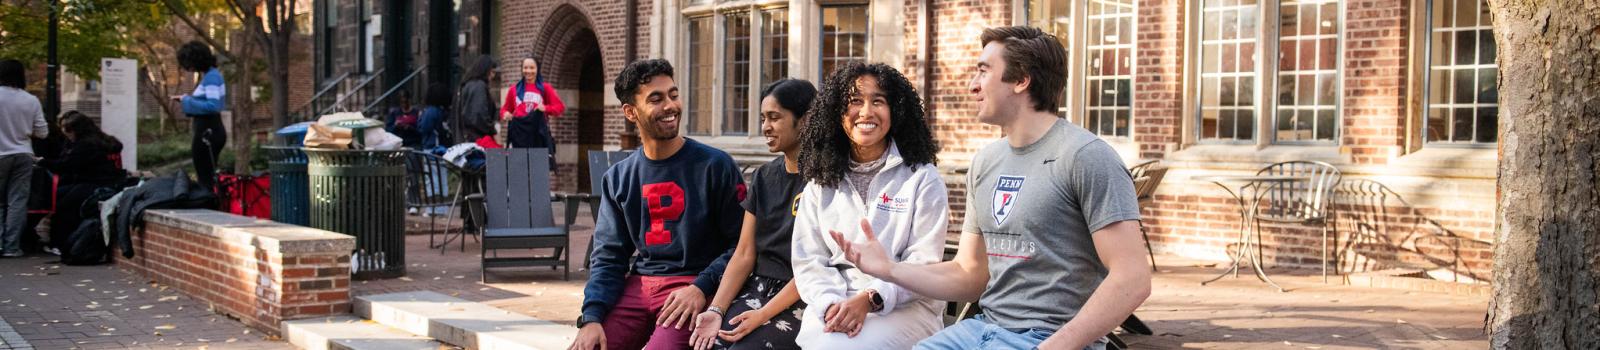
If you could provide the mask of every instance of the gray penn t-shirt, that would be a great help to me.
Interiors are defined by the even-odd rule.
[[[1004,140],[991,144],[979,152],[968,175],[969,186],[963,231],[981,234],[986,242],[990,279],[980,301],[984,314],[998,326],[1011,329],[1041,329],[1055,331],[1076,315],[1108,273],[1094,247],[1092,233],[1116,222],[1139,219],[1139,209],[1131,178],[1119,156],[1108,144],[1086,130],[1064,120],[1058,120],[1038,142],[1021,148],[1013,148]]]

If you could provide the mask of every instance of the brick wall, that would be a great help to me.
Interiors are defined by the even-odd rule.
[[[1408,8],[1406,0],[1347,0],[1344,78],[1344,110],[1342,144],[1348,147],[1353,164],[1383,164],[1399,153],[1405,134],[1405,95],[1400,93],[1407,85],[1406,69],[1408,21]]]
[[[1183,2],[1174,0],[1140,0],[1138,4],[1136,65],[1132,136],[1137,144],[1139,157],[1147,159],[1161,159],[1181,141],[1181,122],[1183,91],[1184,33]]]
[[[280,321],[349,313],[351,309],[349,289],[350,274],[349,253],[354,248],[354,239],[348,235],[254,219],[208,210],[150,210],[145,213],[146,226],[132,235],[136,256],[128,260],[117,254],[117,264],[154,282],[169,286],[214,308],[215,312],[235,318],[248,326],[272,335],[280,335]]]
[[[520,59],[532,55],[542,58],[541,71],[553,86],[564,91],[578,91],[581,69],[594,58],[585,55],[590,48],[598,46],[603,67],[604,85],[610,84],[625,65],[626,3],[622,0],[507,0],[499,2],[502,21],[498,54],[502,84],[496,88],[497,94],[520,78]],[[558,144],[578,144],[579,105],[581,96],[561,95],[569,110],[562,118],[552,120],[552,133]],[[608,146],[620,145],[619,134],[625,130],[626,122],[614,100],[608,99],[604,102],[602,139],[599,143]],[[652,2],[640,0],[636,12],[640,16],[635,19],[640,34],[636,41],[636,51],[639,59],[646,58],[650,41],[649,25]],[[577,191],[577,163],[561,161],[552,174],[552,189],[567,191]],[[599,96],[608,96],[610,91],[605,91]]]

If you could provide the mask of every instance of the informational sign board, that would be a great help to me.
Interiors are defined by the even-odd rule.
[[[138,64],[136,60],[115,58],[103,58],[100,72],[101,80],[101,128],[108,134],[116,138],[124,145],[121,156],[123,169],[130,171],[137,171],[137,152],[138,84]]]

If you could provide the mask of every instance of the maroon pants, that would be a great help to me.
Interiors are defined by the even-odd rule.
[[[627,278],[624,293],[602,324],[605,334],[607,349],[620,350],[677,350],[689,348],[688,340],[692,333],[692,326],[686,323],[681,330],[668,327],[657,327],[655,323],[669,295],[680,288],[691,286],[696,276],[651,276],[631,275]]]

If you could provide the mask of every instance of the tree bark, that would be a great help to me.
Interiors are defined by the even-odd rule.
[[[1596,177],[1600,172],[1595,159],[1600,157],[1600,66],[1600,3],[1593,0],[1489,0],[1498,50],[1500,89],[1500,152],[1498,213],[1494,261],[1493,294],[1488,327],[1494,349],[1600,349],[1600,232],[1600,194]]]
[[[235,90],[228,94],[234,98],[230,109],[233,113],[232,117],[231,144],[234,151],[234,159],[233,174],[250,174],[250,160],[252,156],[254,135],[253,130],[254,113],[256,105],[251,95],[256,79],[250,62],[236,62],[232,63],[237,67]],[[253,43],[246,41],[240,43],[238,50],[240,57],[254,57],[257,48]]]

